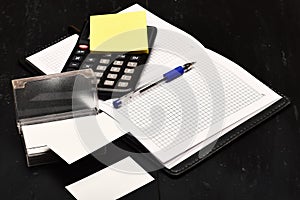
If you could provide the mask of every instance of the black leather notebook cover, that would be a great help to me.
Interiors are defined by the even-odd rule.
[[[188,170],[192,168],[206,159],[211,156],[218,151],[245,133],[249,130],[257,126],[277,113],[290,104],[290,102],[288,98],[284,96],[283,97],[283,98],[258,114],[245,122],[239,126],[219,138],[217,142],[213,144],[214,146],[212,147],[208,146],[209,150],[209,151],[205,148],[199,152],[198,152],[176,166],[171,169],[166,169],[166,171],[170,174],[175,175],[179,175]]]
[[[215,142],[213,142],[213,146],[209,145],[200,151],[194,154],[188,158],[171,169],[163,168],[166,173],[170,175],[177,176],[182,174],[186,172],[202,162],[208,158],[213,156],[217,152],[241,136],[249,130],[257,126],[273,116],[284,108],[290,104],[290,100],[285,96],[279,93],[283,98],[276,102],[272,105],[256,115],[240,125],[227,133],[221,137]],[[122,140],[135,149],[140,152],[144,152],[148,151],[133,137],[131,136],[127,136]],[[144,158],[150,160],[153,162],[157,162],[156,164],[157,166],[161,165],[155,158],[151,156],[152,157]]]

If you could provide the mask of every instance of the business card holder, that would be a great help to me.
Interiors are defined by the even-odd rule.
[[[21,135],[25,150],[27,163],[28,166],[32,166],[50,163],[57,160],[57,155],[53,152],[45,145],[34,145],[32,141],[27,141],[24,136],[23,127],[38,124],[84,116],[93,115],[97,114],[98,101],[97,92],[97,84],[94,72],[90,69],[81,70],[63,73],[27,78],[12,80],[13,91],[15,103],[16,116],[16,120],[19,133]]]

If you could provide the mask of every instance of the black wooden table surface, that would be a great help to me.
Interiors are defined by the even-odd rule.
[[[266,122],[252,130],[232,144],[189,172],[179,178],[172,178],[162,173],[157,173],[155,181],[136,191],[124,197],[124,199],[160,199],[164,200],[175,199],[191,199],[195,200],[210,199],[281,199],[300,199],[300,127],[299,118],[300,100],[299,96],[300,60],[300,51],[298,46],[300,42],[300,2],[296,0],[254,0],[250,1],[210,0],[192,0],[188,1],[178,0],[146,1],[137,2],[155,14],[193,35],[205,46],[227,57],[240,65],[263,82],[289,96],[293,104]],[[18,63],[18,58],[26,53],[46,44],[67,33],[67,25],[72,24],[81,27],[85,18],[88,14],[96,14],[113,13],[132,5],[135,1],[129,0],[70,0],[58,1],[26,0],[22,1],[12,0],[2,0],[0,6],[1,17],[0,24],[0,108],[1,115],[0,126],[0,199],[74,199],[64,188],[75,172],[77,167],[71,167],[64,163],[31,168],[26,167],[25,158],[21,140],[17,132],[11,83],[12,79],[31,76]],[[85,166],[87,176],[89,166]]]

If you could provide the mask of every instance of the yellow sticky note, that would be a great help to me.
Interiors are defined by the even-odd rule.
[[[134,12],[113,14],[90,16],[90,51],[115,52],[122,52],[139,51],[148,52],[147,26],[146,19],[146,11],[137,11],[139,12]]]

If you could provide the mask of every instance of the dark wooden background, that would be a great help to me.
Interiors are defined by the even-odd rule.
[[[71,183],[72,177],[76,172],[76,166],[71,167],[64,163],[32,168],[26,168],[24,153],[20,138],[17,132],[11,83],[12,79],[31,76],[18,63],[18,59],[24,54],[48,43],[67,33],[67,25],[72,24],[81,27],[85,18],[90,14],[100,14],[116,12],[129,6],[136,2],[145,7],[155,14],[193,35],[204,45],[236,62],[265,83],[290,97],[292,105],[265,123],[254,129],[214,156],[188,173],[176,179],[169,177],[163,173],[157,173],[155,181],[128,195],[123,199],[147,199],[156,200],[183,199],[198,200],[227,199],[249,200],[256,199],[300,199],[300,127],[299,118],[300,100],[299,96],[300,60],[299,42],[300,38],[300,1],[294,0],[254,0],[250,1],[228,0],[148,0],[144,1],[122,0],[64,0],[60,1],[32,0],[2,0],[0,4],[0,111],[1,115],[0,124],[0,199],[44,199],[74,199],[63,187]],[[85,170],[89,174],[89,165],[78,169]]]

